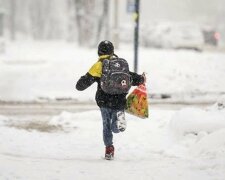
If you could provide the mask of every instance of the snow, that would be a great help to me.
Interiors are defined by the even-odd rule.
[[[94,97],[96,85],[91,86],[85,93],[75,91],[75,83],[81,75],[85,74],[97,59],[97,52],[96,48],[90,49],[78,47],[76,44],[61,42],[19,42],[12,44],[8,43],[7,50],[5,54],[0,55],[0,100],[10,101],[27,101],[45,99],[54,99],[64,97],[76,99],[78,101],[94,101]],[[147,87],[151,94],[171,94],[176,98],[182,101],[195,100],[199,100],[198,97],[201,96],[201,101],[206,100],[215,102],[215,98],[218,98],[220,94],[224,94],[225,84],[225,54],[221,52],[199,52],[183,50],[178,51],[172,50],[165,50],[147,49],[141,48],[139,54],[139,73],[146,72],[147,76]],[[127,59],[130,65],[130,69],[133,70],[133,47],[126,45],[121,45],[120,49],[116,50],[116,54]]]
[[[205,109],[191,108],[185,108],[180,110],[173,115],[170,121],[169,126],[174,140],[179,143],[184,143],[184,139],[186,140],[185,145],[189,147],[189,150],[191,154],[197,157],[201,156],[206,157],[213,159],[220,159],[221,157],[225,157],[225,141],[224,137],[225,129],[225,110],[224,106],[225,102],[224,100],[222,105],[219,100],[220,103],[217,103],[212,106]],[[175,153],[172,150],[171,153]],[[223,109],[221,107],[223,104]]]
[[[149,119],[139,119],[126,113],[126,118],[128,123],[128,127],[126,131],[118,134],[114,134],[114,144],[116,149],[114,161],[107,161],[103,159],[104,153],[104,147],[102,139],[102,124],[100,112],[96,110],[75,113],[65,112],[52,117],[45,123],[46,129],[42,131],[36,127],[28,129],[27,126],[19,126],[20,123],[7,117],[0,116],[0,175],[1,179],[106,179],[110,177],[110,179],[138,179],[180,179],[184,180],[203,179],[209,180],[216,179],[221,180],[225,178],[225,142],[224,137],[225,133],[224,118],[220,115],[225,113],[224,109],[220,110],[213,109],[209,110],[215,115],[210,116],[208,110],[195,109],[193,115],[187,118],[187,113],[191,110],[165,110],[151,109]],[[195,128],[199,125],[204,123],[205,127],[210,127],[214,121],[218,122],[211,128]],[[197,122],[191,120],[195,116],[202,117],[195,119]],[[31,120],[22,123],[32,124]]]
[[[212,110],[205,110],[194,108],[186,108],[181,110],[175,114],[171,121],[171,128],[177,133],[179,132],[182,136],[186,133],[197,133],[203,131],[208,132],[206,133],[211,133],[219,129],[225,128],[225,111],[219,112]]]
[[[100,111],[95,110],[73,113],[64,111],[57,115],[45,119],[41,117],[20,119],[21,118],[0,115],[0,179],[20,179],[24,180],[31,179],[99,179],[146,179],[163,180],[167,179],[182,180],[225,180],[225,98],[224,94],[225,86],[225,55],[221,52],[204,52],[164,50],[146,49],[141,48],[139,67],[140,74],[144,70],[147,74],[147,88],[150,93],[170,93],[177,96],[181,102],[192,101],[198,99],[202,102],[210,99],[214,104],[205,108],[196,107],[182,108],[178,110],[163,110],[150,105],[150,117],[146,119],[140,119],[128,114],[126,116],[128,127],[124,133],[114,134],[115,156],[115,161],[107,161],[103,159],[104,153],[104,146],[102,138],[102,123]],[[59,98],[71,98],[80,102],[94,102],[96,84],[91,87],[84,92],[75,91],[75,83],[81,75],[85,74],[90,67],[96,60],[97,56],[96,49],[81,48],[76,45],[63,42],[57,43],[42,43],[26,42],[15,44],[8,44],[6,54],[0,54],[0,100],[7,101],[34,101],[49,100]],[[117,51],[118,55],[127,59],[132,70],[133,58],[131,47],[123,45]]]

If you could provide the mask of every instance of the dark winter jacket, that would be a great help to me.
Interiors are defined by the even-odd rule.
[[[113,95],[105,93],[101,88],[100,83],[100,79],[102,72],[102,60],[110,58],[112,56],[106,55],[102,55],[104,56],[100,56],[99,59],[84,76],[81,76],[76,85],[76,89],[80,91],[82,91],[89,87],[90,86],[95,82],[99,83],[98,84],[97,90],[95,98],[96,102],[99,107],[103,107],[115,109],[119,109],[121,110],[125,108],[126,102],[126,97],[127,93]],[[132,85],[135,86],[142,84],[144,82],[144,78],[143,76],[133,72],[130,72],[130,73],[132,80]]]

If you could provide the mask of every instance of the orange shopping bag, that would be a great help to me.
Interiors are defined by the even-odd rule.
[[[140,85],[136,88],[128,95],[126,103],[126,112],[139,117],[142,118],[148,118],[149,113],[148,112],[148,103],[147,92],[145,84],[141,84],[143,85]]]

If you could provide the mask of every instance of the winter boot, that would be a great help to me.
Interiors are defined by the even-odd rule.
[[[117,114],[117,126],[120,132],[121,132],[125,131],[126,127],[126,122],[125,115],[124,111],[118,111]]]
[[[110,146],[106,146],[105,153],[105,159],[108,160],[113,160],[114,156],[114,146],[112,145]]]

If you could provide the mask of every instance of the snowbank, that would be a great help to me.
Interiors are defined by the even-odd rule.
[[[190,153],[195,156],[202,156],[212,158],[219,158],[225,157],[225,128],[221,129],[210,134],[204,134],[204,136],[197,141],[190,149]]]
[[[173,115],[169,124],[170,129],[175,139],[176,144],[172,145],[174,147],[168,151],[170,154],[174,154],[175,150],[176,152],[178,148],[177,144],[186,146],[186,152],[190,153],[190,155],[197,157],[201,157],[219,159],[225,156],[225,102],[223,97],[217,103],[212,106],[205,109],[190,108],[186,108],[181,110],[177,112]]]
[[[197,134],[202,131],[204,131],[208,133],[211,133],[221,129],[225,128],[225,111],[219,111],[205,110],[194,108],[186,108],[179,111],[175,114],[171,120],[170,125],[172,130],[180,135],[185,135],[189,133]]]
[[[6,125],[4,124],[10,119],[8,117],[0,115],[0,126]]]

